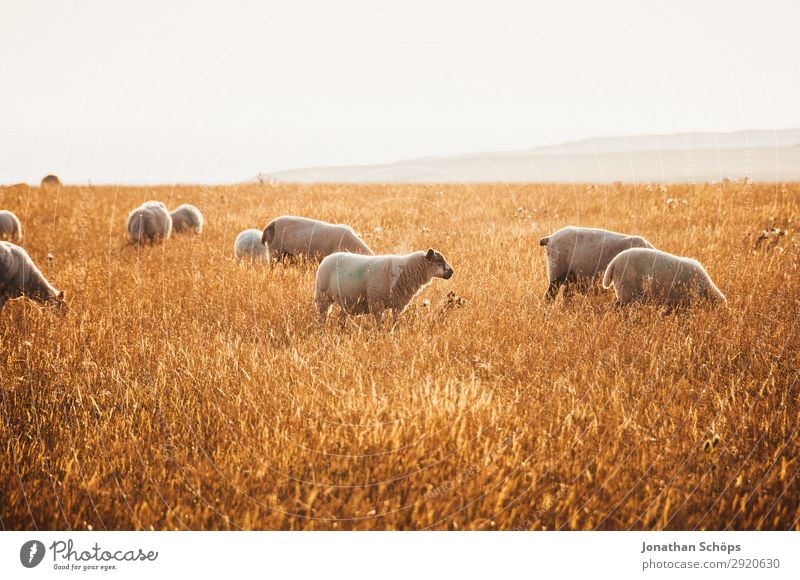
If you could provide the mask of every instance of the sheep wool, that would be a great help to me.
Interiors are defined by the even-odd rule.
[[[164,204],[156,201],[148,201],[132,211],[128,216],[127,225],[128,235],[131,242],[137,244],[148,242],[152,243],[169,238],[172,230],[172,217]]]
[[[9,242],[0,242],[0,310],[8,299],[23,297],[45,304],[53,304],[60,307],[65,305],[63,292],[56,289],[44,276],[24,249]]]
[[[622,306],[635,302],[653,302],[666,306],[669,310],[681,306],[690,306],[698,300],[703,300],[716,304],[727,304],[726,298],[713,282],[701,263],[691,258],[677,256],[661,251],[653,249],[633,248],[622,252],[615,257],[608,266],[603,277],[603,287],[607,289],[613,285],[617,298],[618,305]]]
[[[453,269],[439,252],[431,249],[404,255],[389,255],[367,256],[348,253],[335,253],[325,258],[319,266],[316,279],[315,301],[317,306],[320,326],[324,325],[328,313],[335,302],[346,315],[372,314],[380,324],[384,310],[392,310],[395,324],[398,317],[406,308],[415,295],[431,282],[434,277],[449,279],[453,273]]]
[[[0,210],[0,240],[18,242],[22,240],[22,227],[20,221],[15,214],[10,211],[4,210]]]
[[[204,219],[203,215],[197,207],[189,204],[182,204],[171,212],[172,224],[173,233],[188,233],[201,234],[204,226]]]
[[[48,174],[41,180],[40,184],[42,188],[56,188],[62,185],[61,181],[57,175],[52,174]]]
[[[540,245],[545,247],[547,262],[547,273],[549,285],[544,299],[553,300],[563,285],[565,298],[569,296],[573,288],[585,293],[596,286],[596,282],[601,276],[612,259],[621,252],[630,248],[653,248],[652,244],[640,236],[630,235],[594,228],[567,226],[539,240]]]
[[[236,238],[234,244],[234,255],[237,261],[247,260],[253,262],[268,262],[269,256],[266,245],[262,243],[262,231],[257,229],[248,229],[239,233]]]
[[[280,261],[286,259],[296,259],[308,261],[318,261],[336,252],[347,252],[366,255],[373,255],[373,251],[357,235],[351,227],[343,224],[333,224],[308,218],[293,216],[283,216],[272,220],[263,231],[262,242],[267,246],[270,259]]]

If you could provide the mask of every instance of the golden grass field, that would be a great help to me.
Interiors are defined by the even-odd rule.
[[[800,352],[799,185],[727,183],[701,186],[546,185],[404,186],[285,185],[128,187],[0,188],[0,206],[18,213],[26,233],[25,246],[52,282],[66,293],[70,309],[64,317],[25,300],[9,302],[0,314],[0,526],[5,529],[688,529],[800,529]],[[287,212],[350,223],[378,253],[398,253],[435,247],[450,261],[456,273],[450,281],[437,279],[416,298],[393,333],[363,316],[339,330],[333,319],[320,336],[312,301],[315,270],[313,266],[239,266],[231,256],[236,233]],[[614,310],[613,290],[549,305],[541,299],[547,286],[541,236],[570,223],[642,234],[661,249],[702,260],[730,306],[665,316],[655,307]],[[172,237],[165,244],[139,248],[126,245],[126,213],[147,199],[196,204],[208,221],[201,237]],[[774,227],[786,232],[757,242],[759,233]]]

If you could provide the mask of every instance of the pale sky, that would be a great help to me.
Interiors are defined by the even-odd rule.
[[[415,157],[484,151],[517,150],[593,136],[800,127],[800,5],[795,1],[595,1],[445,2],[406,0],[399,2],[315,1],[128,1],[0,0],[0,183],[33,182],[54,171],[66,182],[124,183],[229,182],[251,179],[258,173],[309,166],[388,162]]]

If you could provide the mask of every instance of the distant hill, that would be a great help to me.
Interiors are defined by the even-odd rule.
[[[700,182],[747,178],[755,182],[800,181],[800,128],[776,131],[758,130],[727,133],[698,133],[620,137],[601,137],[515,152],[477,153],[446,157],[429,157],[379,165],[305,168],[262,175],[258,178],[282,182],[388,182],[392,183],[441,182]]]

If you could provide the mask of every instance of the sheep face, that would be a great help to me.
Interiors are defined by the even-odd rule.
[[[53,309],[60,314],[65,314],[68,309],[64,292],[55,290],[50,288],[41,288],[30,292],[29,297],[40,303],[42,305]]]
[[[68,307],[67,303],[65,299],[65,295],[64,291],[59,291],[57,295],[51,297],[47,300],[47,304],[55,309],[59,314],[64,314],[68,311]]]
[[[428,249],[425,257],[428,270],[428,274],[432,277],[437,277],[445,279],[450,279],[453,274],[453,270],[449,263],[444,258],[442,254],[432,249]]]

